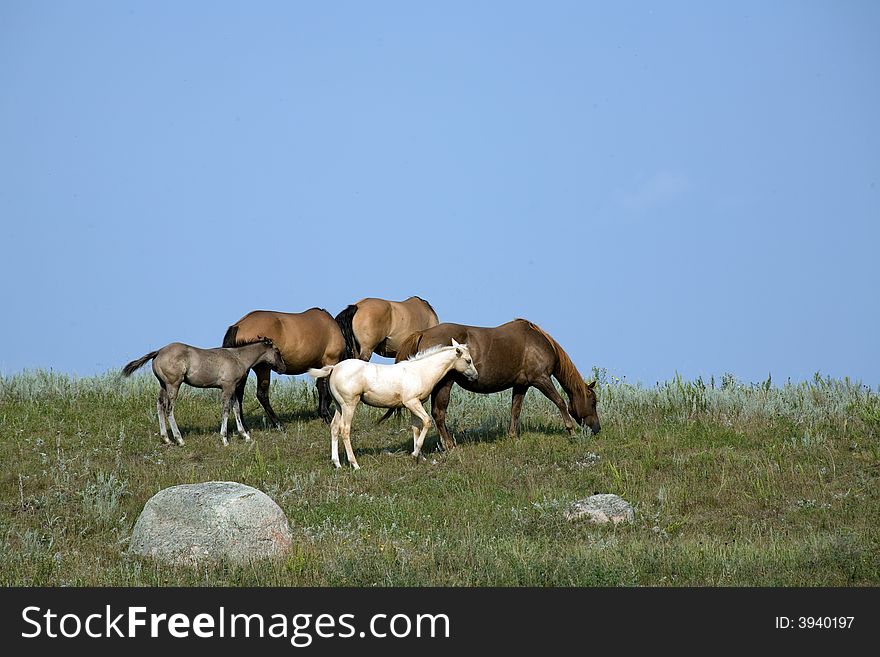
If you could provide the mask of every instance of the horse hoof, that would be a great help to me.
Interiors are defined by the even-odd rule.
[[[178,446],[184,446],[185,444],[185,442],[181,439],[182,440],[178,440],[177,443]]]
[[[228,446],[228,440],[224,438],[222,441],[222,445],[225,447]]]
[[[356,463],[352,463],[351,466],[353,470],[359,470],[360,468],[360,466]]]

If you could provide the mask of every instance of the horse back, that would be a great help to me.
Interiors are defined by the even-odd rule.
[[[432,328],[438,324],[436,314],[428,303],[418,297],[412,297],[402,302],[390,302],[390,324],[386,331],[387,341],[385,347],[386,355],[393,356],[397,353],[402,343],[411,335],[416,332]]]
[[[471,391],[484,393],[505,390],[515,385],[528,385],[535,380],[552,374],[556,359],[552,346],[542,335],[531,328],[527,321],[515,320],[497,327],[481,327],[444,323],[430,329],[419,332],[417,340],[408,341],[407,345],[417,342],[419,352],[438,344],[449,345],[453,338],[458,342],[467,344],[478,372],[477,381],[470,381],[460,375],[451,375],[458,384]],[[399,354],[400,360],[413,354]]]
[[[245,344],[265,337],[271,339],[282,355],[286,364],[288,374],[300,374],[313,367],[319,368],[328,365],[335,364],[342,359],[345,349],[345,342],[338,324],[326,310],[315,308],[299,313],[290,313],[260,310],[249,313],[237,322],[236,344]]]

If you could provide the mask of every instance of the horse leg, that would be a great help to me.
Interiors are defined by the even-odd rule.
[[[169,386],[167,392],[167,411],[169,423],[176,441],[179,446],[185,445],[174,417],[174,403],[178,394],[179,384],[177,386]]]
[[[422,426],[422,422],[415,414],[411,412],[411,427],[413,439],[414,451],[418,441],[418,437],[420,433]]]
[[[575,430],[575,425],[568,411],[564,401],[559,394],[551,379],[548,376],[534,381],[533,385],[553,402],[559,409],[566,427],[570,434],[574,434]]]
[[[282,426],[269,401],[269,393],[271,370],[269,365],[261,364],[254,367],[253,369],[257,377],[257,387],[256,394],[257,398],[263,407],[270,421],[278,430],[282,430]]]
[[[339,458],[338,441],[338,437],[341,430],[342,417],[341,413],[338,409],[335,413],[330,425],[331,431],[331,458],[333,463],[336,468],[340,468],[341,466]]]
[[[239,434],[243,430],[246,434],[248,431],[247,426],[245,423],[243,413],[243,399],[247,378],[246,376],[237,386],[235,392],[235,402],[236,420],[241,423],[241,428],[239,428]]]
[[[411,422],[413,426],[414,436],[414,449],[411,456],[417,460],[420,454],[425,437],[426,437],[431,420],[430,416],[426,413],[421,403],[417,398],[404,403],[411,412],[412,416]],[[415,434],[416,422],[417,418],[420,422],[421,426],[417,439]]]
[[[318,412],[320,417],[329,425],[332,421],[331,407],[330,400],[331,396],[329,390],[329,377],[324,377],[317,379],[316,384],[318,395]]]
[[[247,442],[251,442],[251,438],[245,425],[242,415],[240,402],[237,398],[232,403],[238,434]],[[237,395],[237,390],[235,394]]]
[[[225,390],[221,400],[222,410],[222,417],[220,433],[221,435],[223,446],[228,446],[227,433],[227,428],[229,409],[232,404],[232,400],[231,396],[227,397]]]
[[[432,416],[438,432],[443,449],[447,451],[456,448],[456,439],[449,433],[445,422],[446,412],[450,401],[451,391],[454,384],[453,380],[450,378],[434,389],[431,394],[432,408]]]
[[[171,440],[169,439],[166,424],[166,417],[167,393],[163,384],[160,390],[157,400],[157,410],[159,421],[161,438],[164,444],[171,444]]]
[[[508,437],[514,439],[518,437],[519,431],[519,419],[524,398],[528,389],[528,385],[514,385],[512,393],[511,419],[508,431]]]
[[[344,407],[342,415],[342,433],[345,450],[350,466],[355,470],[360,469],[353,451],[350,439],[351,426],[353,419],[354,411],[359,400],[355,400],[354,405]]]

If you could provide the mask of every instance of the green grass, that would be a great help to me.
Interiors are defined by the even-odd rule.
[[[880,474],[880,395],[848,380],[816,379],[800,385],[743,384],[726,375],[720,383],[676,379],[647,390],[599,373],[601,435],[568,437],[555,408],[534,390],[525,399],[522,436],[516,441],[506,438],[510,393],[480,397],[455,389],[448,419],[460,446],[450,453],[439,453],[433,431],[426,444],[427,462],[412,462],[409,422],[375,424],[381,412],[361,406],[356,417],[352,438],[362,470],[333,470],[329,455],[329,428],[314,417],[315,387],[295,379],[273,384],[273,404],[286,424],[284,433],[268,429],[250,386],[244,408],[256,442],[250,447],[231,434],[229,448],[220,445],[218,393],[184,388],[175,413],[187,444],[183,448],[161,446],[155,414],[156,379],[146,374],[126,381],[113,374],[83,380],[40,371],[0,378],[0,459],[0,585],[97,586],[192,585],[270,586],[309,585],[621,586],[642,585],[850,586],[880,584],[878,481]],[[275,499],[289,517],[295,544],[284,558],[243,567],[224,564],[178,569],[125,554],[132,526],[147,499],[163,487],[210,480],[232,480],[258,487]],[[601,527],[565,521],[567,504],[597,492],[617,493],[634,504],[637,518],[632,525]]]

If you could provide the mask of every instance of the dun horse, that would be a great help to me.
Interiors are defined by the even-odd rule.
[[[228,328],[223,340],[223,347],[230,347],[251,342],[261,336],[271,339],[281,352],[286,367],[277,372],[290,375],[302,374],[311,368],[318,368],[338,363],[345,355],[345,341],[338,325],[325,309],[313,308],[300,313],[290,313],[258,310],[250,312]],[[253,368],[257,377],[256,395],[272,424],[280,430],[283,426],[269,403],[270,367],[265,364],[260,364]],[[326,382],[318,381],[318,413],[327,423],[331,421],[330,400]],[[240,403],[244,391],[244,382],[236,393]]]
[[[445,419],[452,387],[456,383],[467,390],[479,393],[493,393],[512,388],[512,407],[508,436],[517,437],[519,430],[519,418],[524,397],[529,387],[533,386],[555,403],[569,432],[574,432],[574,421],[583,426],[589,426],[594,434],[600,431],[594,383],[586,384],[568,355],[554,339],[536,325],[524,319],[517,319],[497,327],[487,328],[447,323],[411,335],[398,350],[397,360],[402,360],[417,352],[438,344],[446,344],[452,339],[467,343],[481,377],[473,382],[453,372],[439,382],[431,396],[433,417],[445,449],[452,449],[457,444],[446,428]],[[553,383],[551,375],[558,380],[570,401],[567,407]]]
[[[401,302],[390,301],[376,298],[366,298],[350,305],[335,317],[346,340],[346,358],[358,358],[368,362],[373,352],[385,357],[394,358],[401,343],[413,332],[430,328],[440,323],[437,314],[428,302],[415,295]]]
[[[167,419],[177,444],[183,446],[184,442],[173,414],[175,400],[181,384],[186,383],[197,388],[220,388],[222,392],[222,420],[220,432],[223,444],[227,445],[227,424],[229,409],[233,407],[238,432],[247,442],[251,440],[243,421],[240,397],[233,403],[233,398],[239,386],[243,387],[251,368],[260,365],[283,372],[285,364],[280,353],[270,340],[264,339],[255,343],[230,349],[226,348],[202,349],[179,343],[172,343],[125,365],[121,373],[127,377],[152,359],[152,369],[160,384],[157,406],[161,436],[164,444],[170,444],[166,426]]]
[[[329,376],[329,387],[338,407],[331,424],[331,457],[335,466],[339,469],[338,439],[341,432],[349,463],[355,469],[359,469],[350,441],[351,423],[359,401],[375,407],[394,409],[404,407],[410,410],[414,447],[412,457],[418,458],[431,420],[421,404],[442,378],[452,371],[469,381],[475,380],[478,374],[467,345],[458,343],[453,338],[451,346],[438,346],[413,356],[408,360],[391,365],[367,363],[356,359],[347,359],[337,365],[309,370],[309,374],[319,379]]]

